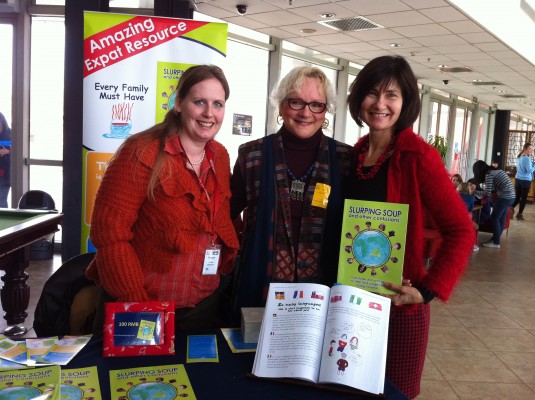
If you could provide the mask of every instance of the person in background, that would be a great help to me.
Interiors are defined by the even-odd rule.
[[[97,250],[95,259],[89,266],[85,275],[103,287],[103,300],[125,302],[160,301],[174,301],[176,308],[176,328],[185,330],[206,328],[213,325],[218,307],[218,289],[221,272],[231,272],[239,244],[230,216],[230,161],[226,149],[214,139],[222,124],[230,88],[223,72],[218,66],[199,65],[188,68],[179,80],[174,107],[167,113],[163,122],[128,138],[116,152],[109,164],[97,193],[92,217],[90,237]]]
[[[460,174],[455,174],[451,176],[451,182],[452,182],[455,189],[457,189],[458,185],[463,182],[463,180]]]
[[[475,202],[475,198],[474,191],[471,185],[467,182],[463,182],[458,185],[457,190],[460,194],[461,198],[465,204],[468,215],[470,220],[473,220],[473,214]],[[479,251],[478,240],[478,225],[476,222],[472,221],[474,228],[475,237],[474,239],[473,252]]]
[[[0,112],[0,208],[8,208],[8,197],[11,186],[11,162],[10,158],[11,142],[11,130],[4,115]]]
[[[498,169],[499,165],[499,162],[497,160],[493,160],[491,163],[491,167],[495,169]]]
[[[480,184],[485,182],[485,196],[494,196],[492,211],[490,217],[493,228],[493,235],[491,240],[482,244],[483,247],[496,248],[500,248],[500,238],[503,231],[508,210],[513,203],[515,198],[515,191],[511,180],[505,171],[493,168],[480,159],[473,164],[473,172],[475,180]]]
[[[277,133],[241,145],[231,180],[231,218],[236,219],[246,208],[245,227],[240,254],[240,264],[235,297],[239,307],[264,306],[269,282],[319,282],[331,286],[336,280],[343,200],[342,191],[343,178],[348,174],[351,163],[351,147],[327,137],[322,130],[329,124],[325,117],[327,111],[333,112],[336,96],[332,84],[320,69],[312,67],[295,67],[283,78],[272,92],[271,101],[278,110],[278,121],[283,125]]]
[[[478,223],[478,225],[484,225],[489,218],[492,210],[492,197],[485,196],[485,192],[473,177],[467,180],[468,185],[469,183],[470,192],[474,194],[474,205],[481,205],[482,207],[479,212],[479,216],[475,216],[474,222]]]
[[[405,255],[403,269],[404,285],[384,283],[385,287],[394,291],[396,295],[389,295],[393,305],[391,310],[386,375],[410,400],[420,393],[420,382],[424,364],[430,324],[430,301],[436,297],[444,301],[448,299],[465,268],[473,247],[473,229],[470,221],[466,216],[465,206],[452,184],[439,153],[411,129],[420,112],[419,92],[415,76],[406,60],[397,56],[383,56],[371,60],[360,72],[350,88],[348,99],[350,114],[359,126],[369,125],[370,133],[359,140],[354,147],[356,164],[347,183],[346,198],[408,204],[409,210]],[[441,235],[442,241],[428,270],[424,267],[424,226],[428,215],[432,216],[434,227]]]
[[[514,203],[512,204],[513,212],[514,214],[514,208],[519,204],[519,210],[516,216],[517,220],[524,220],[523,211],[526,205],[528,195],[533,179],[533,174],[535,170],[535,162],[532,161],[533,145],[530,143],[525,143],[521,152],[518,156],[516,161],[517,171],[515,177],[515,189],[516,195]]]

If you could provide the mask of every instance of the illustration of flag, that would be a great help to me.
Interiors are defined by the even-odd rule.
[[[361,304],[362,298],[354,295],[351,295],[350,299],[350,303],[356,304],[359,305]]]
[[[280,300],[284,300],[285,298],[284,292],[275,292],[275,298]]]
[[[382,311],[382,308],[381,304],[373,302],[370,302],[369,304],[369,308],[372,308],[377,310]]]
[[[294,291],[293,297],[294,299],[297,298],[298,293],[297,289],[296,291]]]
[[[303,298],[304,297],[304,293],[305,292],[301,291],[299,293],[299,298]]]
[[[313,291],[311,297],[311,298],[323,300],[324,299],[324,295],[323,292],[319,291]]]
[[[338,294],[334,294],[336,295],[331,296],[330,302],[332,303],[337,302],[338,302],[342,301],[342,296]]]

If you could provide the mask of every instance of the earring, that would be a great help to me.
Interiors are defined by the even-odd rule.
[[[277,117],[277,121],[278,125],[283,125],[284,120],[283,119],[281,115],[278,115]]]
[[[326,117],[322,124],[322,129],[327,129],[329,125],[329,121]]]

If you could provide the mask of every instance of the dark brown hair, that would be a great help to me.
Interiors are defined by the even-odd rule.
[[[372,60],[362,69],[353,82],[350,87],[350,92],[348,96],[348,103],[350,114],[360,128],[364,126],[360,113],[361,105],[368,93],[377,86],[384,88],[395,81],[401,89],[403,100],[402,109],[398,120],[395,126],[395,131],[398,132],[408,127],[412,126],[418,117],[420,110],[420,100],[417,80],[409,64],[403,57],[397,56],[382,56]]]
[[[163,180],[170,177],[163,173],[166,161],[166,156],[163,150],[165,146],[165,139],[169,136],[176,135],[182,126],[181,115],[174,106],[167,113],[163,121],[144,131],[130,137],[126,141],[137,140],[144,143],[142,146],[147,146],[155,140],[159,140],[159,149],[157,157],[153,166],[150,180],[148,186],[148,197],[154,199],[154,190],[159,180]],[[175,92],[176,92],[175,104],[186,97],[193,86],[208,79],[217,79],[221,84],[225,93],[225,100],[228,100],[230,93],[229,85],[224,73],[220,67],[213,65],[197,65],[189,68],[182,74]]]
[[[529,147],[533,145],[530,143],[525,143],[522,150],[517,157],[518,158],[520,158],[525,150],[529,148]]]

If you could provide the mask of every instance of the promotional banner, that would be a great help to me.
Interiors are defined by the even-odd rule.
[[[183,19],[90,12],[84,12],[83,148],[83,168],[82,233],[81,252],[95,251],[89,239],[89,231],[95,196],[107,164],[113,154],[125,139],[162,121],[167,111],[173,107],[176,86],[183,72],[192,65],[214,64],[224,68],[227,42],[227,24]]]

